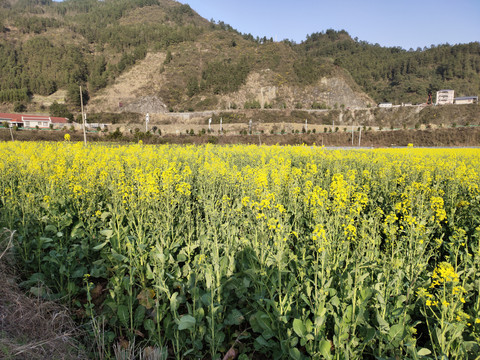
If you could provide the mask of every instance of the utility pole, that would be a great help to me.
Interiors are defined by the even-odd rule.
[[[361,133],[362,129],[360,126],[359,139],[358,145],[360,148],[361,144]]]
[[[352,147],[354,144],[354,125],[352,125],[352,137],[351,141],[352,143]]]
[[[9,126],[9,127],[11,135],[12,142],[14,142],[13,132],[12,131],[12,127],[10,123]]]
[[[149,113],[146,114],[146,120],[145,118],[146,124],[146,128],[145,132],[148,132],[149,115]]]
[[[80,95],[81,105],[82,119],[82,123],[84,138],[84,143],[85,147],[87,145],[86,132],[86,114],[84,114],[83,99],[82,91],[82,87],[80,85]]]

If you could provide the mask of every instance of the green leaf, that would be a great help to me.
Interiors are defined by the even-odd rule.
[[[207,289],[210,289],[212,284],[212,276],[210,272],[208,270],[205,274],[206,285]]]
[[[128,260],[128,258],[123,255],[118,253],[113,249],[111,249],[112,255],[112,256],[116,261],[121,262],[127,262]]]
[[[83,222],[78,222],[73,228],[70,234],[70,237],[73,239],[82,237],[84,235],[83,224],[84,226]]]
[[[179,331],[180,330],[192,330],[194,327],[196,323],[196,321],[194,317],[190,315],[184,315],[180,318],[178,326]]]
[[[111,213],[109,212],[104,212],[101,214],[101,218],[103,222],[104,221],[106,220],[109,215],[110,217]]]
[[[302,321],[303,320],[298,319],[294,319],[293,324],[293,328],[296,334],[300,337],[304,337],[307,333],[306,327]]]
[[[322,339],[320,342],[319,346],[320,348],[320,352],[324,358],[325,357],[326,359],[330,359],[332,358],[331,353],[331,344],[328,340]]]
[[[404,330],[404,326],[401,324],[396,324],[391,327],[389,331],[389,336],[391,340],[400,340],[403,338]]]
[[[264,339],[262,335],[261,335],[257,337],[254,342],[254,345],[256,348],[259,344],[261,346],[258,348],[266,348],[270,347],[270,344]]]
[[[113,230],[107,229],[105,229],[100,231],[100,234],[104,236],[108,239],[110,239],[113,235]]]
[[[145,319],[143,325],[145,329],[151,333],[155,332],[155,324],[153,320],[151,319]]]
[[[293,348],[289,350],[290,357],[296,360],[300,360],[301,359],[301,355],[300,351],[296,348]]]
[[[141,305],[139,305],[136,309],[134,315],[134,327],[137,328],[142,324],[145,317],[145,307]]]
[[[72,278],[81,278],[87,273],[87,269],[83,266],[81,266],[73,271],[71,275]]]
[[[173,293],[170,299],[170,309],[173,313],[174,312],[178,309],[179,304],[177,300],[178,292],[174,292],[176,293]]]
[[[388,323],[384,320],[378,312],[377,313],[376,318],[379,325],[380,331],[385,334],[385,333],[389,332],[390,328]]]
[[[101,250],[109,241],[108,240],[92,248],[95,251]]]
[[[430,350],[426,348],[423,348],[417,351],[417,353],[418,356],[426,356],[431,354],[431,351]]]
[[[119,305],[117,309],[117,315],[119,320],[124,327],[128,327],[129,319],[129,308],[125,305]]]
[[[55,225],[49,224],[51,225],[47,225],[45,228],[45,231],[48,232],[56,233],[57,231],[57,227]]]

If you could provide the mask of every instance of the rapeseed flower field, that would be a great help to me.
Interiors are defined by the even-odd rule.
[[[0,143],[0,225],[15,232],[15,257],[25,272],[23,286],[38,296],[61,299],[76,311],[79,322],[91,325],[92,336],[101,336],[106,345],[101,356],[113,356],[113,345],[119,343],[151,349],[161,359],[219,359],[228,352],[242,359],[272,358],[279,359],[369,359],[388,358],[411,359],[476,359],[480,351],[480,149],[428,150],[414,148],[360,151],[330,151],[317,147],[199,146],[91,145],[87,147],[67,141],[63,143]]]

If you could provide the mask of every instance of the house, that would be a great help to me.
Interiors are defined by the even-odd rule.
[[[445,90],[441,90],[437,91],[437,98],[436,105],[454,104],[454,90],[450,90],[444,89]]]
[[[478,103],[478,96],[468,96],[464,97],[458,97],[454,99],[454,103],[457,104],[473,104]]]
[[[380,103],[378,106],[378,107],[383,108],[392,108],[393,106],[393,104],[391,103]]]
[[[56,128],[62,128],[67,125],[69,119],[65,118],[36,115],[16,114],[0,113],[0,123],[8,122],[11,127],[16,126],[20,128],[37,128],[47,129],[51,127]]]

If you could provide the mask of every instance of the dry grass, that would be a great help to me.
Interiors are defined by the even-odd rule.
[[[34,95],[31,102],[48,107],[54,103],[55,101],[60,104],[61,104],[65,103],[65,99],[67,94],[67,90],[58,90],[58,91],[48,96]]]
[[[13,270],[13,258],[10,250],[13,245],[14,233],[5,229],[0,236],[0,290],[0,340],[0,358],[5,359],[88,359],[80,348],[75,338],[78,334],[76,327],[67,309],[56,303],[26,296],[17,285],[17,279]]]
[[[148,53],[144,60],[140,61],[128,70],[118,77],[112,85],[100,91],[92,97],[87,108],[91,112],[117,112],[124,109],[118,108],[121,101],[126,108],[129,104],[158,91],[158,86],[164,82],[160,69],[163,65],[165,58],[165,53],[157,52],[159,53]]]

